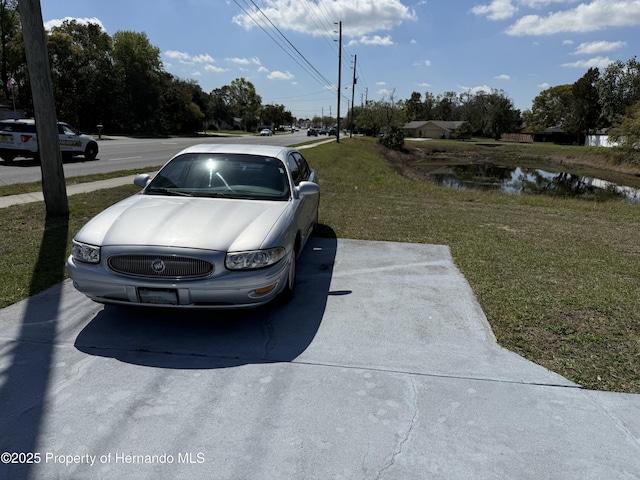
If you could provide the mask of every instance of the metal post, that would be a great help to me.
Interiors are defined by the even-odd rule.
[[[340,140],[340,127],[341,129],[340,120],[340,111],[341,89],[341,77],[342,55],[342,23],[340,20],[339,25],[339,54],[338,77],[338,83],[337,96],[338,94],[337,103],[337,121],[336,140],[338,144]]]

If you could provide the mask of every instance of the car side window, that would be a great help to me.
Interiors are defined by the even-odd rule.
[[[294,153],[294,156],[299,166],[299,167],[301,174],[302,180],[306,181],[310,179],[309,178],[311,174],[311,170],[306,160],[300,153]]]
[[[293,154],[289,154],[287,161],[294,183],[296,186],[303,180],[301,171],[297,161],[294,157]]]
[[[68,127],[69,126],[59,124],[58,126],[59,134],[70,135],[75,135],[76,133],[75,131]]]

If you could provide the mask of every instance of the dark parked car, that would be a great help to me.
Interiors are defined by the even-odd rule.
[[[309,128],[307,131],[307,136],[318,136],[318,131],[314,128]]]

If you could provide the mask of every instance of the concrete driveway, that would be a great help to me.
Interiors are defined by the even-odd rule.
[[[22,452],[2,457],[1,479],[214,479],[218,480],[331,479],[640,479],[640,396],[589,391],[498,346],[466,280],[455,267],[447,247],[441,246],[312,238],[300,262],[298,293],[291,303],[246,312],[194,313],[101,307],[76,292],[68,281],[0,311],[0,452]]]

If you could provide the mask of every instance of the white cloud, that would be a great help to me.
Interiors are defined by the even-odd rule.
[[[86,25],[90,23],[97,24],[101,27],[102,30],[106,32],[106,30],[103,25],[101,21],[96,17],[88,18],[82,18],[66,17],[62,19],[55,19],[45,22],[44,23],[44,28],[49,31],[54,27],[60,27],[64,21],[75,21],[82,25]]]
[[[551,13],[546,16],[528,15],[517,20],[514,24],[507,28],[506,33],[513,36],[534,35],[548,35],[563,32],[588,32],[600,30],[609,27],[616,27],[640,25],[640,0],[594,0],[588,3],[582,3],[574,8]]]
[[[550,88],[550,84],[546,82],[543,83],[536,86],[543,90]]]
[[[261,64],[260,60],[256,57],[250,58],[251,59],[245,58],[232,57],[230,58],[226,58],[226,60],[239,65],[245,65],[243,66],[254,65],[261,65]]]
[[[626,46],[626,42],[620,41],[616,42],[598,41],[593,41],[595,42],[583,43],[578,46],[573,54],[578,55],[591,55],[614,51],[625,46]]]
[[[182,63],[193,63],[191,60],[191,55],[185,52],[176,51],[170,50],[164,52],[164,56],[168,58],[177,60],[181,62]]]
[[[511,77],[510,76],[505,74],[503,74],[493,77],[498,80],[510,80]]]
[[[415,13],[403,4],[401,0],[317,0],[314,5],[323,17],[342,20],[343,26],[343,35],[356,38],[367,35],[380,30],[389,30],[399,25],[404,21],[417,19]],[[337,29],[335,25],[324,25],[317,21],[317,16],[308,14],[309,3],[296,0],[271,0],[260,10],[264,15],[258,14],[254,8],[250,10],[251,14],[242,13],[233,17],[233,22],[246,29],[258,28],[254,18],[262,23],[265,15],[270,21],[280,29],[318,36],[334,34],[325,27]],[[267,21],[261,25],[266,28],[272,28]]]
[[[171,50],[168,50],[163,53],[166,58],[177,60],[181,63],[186,64],[192,64],[201,63],[210,64],[215,63],[214,58],[207,54],[193,55],[189,54],[189,53]]]
[[[424,66],[429,67],[431,66],[431,61],[429,60],[420,60],[422,61],[417,61],[413,63],[413,66],[416,67],[420,67]]]
[[[216,73],[223,73],[227,71],[227,69],[215,66],[216,65],[209,64],[204,67],[205,71]]]
[[[428,83],[424,82],[420,83],[419,82],[418,86],[425,88],[431,87],[432,85]]]
[[[605,69],[605,68],[614,61],[606,57],[602,57],[598,56],[587,60],[583,60],[575,62],[562,64],[563,67],[586,69],[593,68]]]
[[[378,36],[380,35],[376,35],[371,37],[369,36],[362,36],[358,39],[354,39],[349,42],[348,46],[359,44],[364,45],[370,45],[387,46],[394,45],[394,43],[388,35],[384,37]]]
[[[554,3],[573,3],[577,0],[519,0],[519,3],[523,6],[536,9],[542,8]]]
[[[513,5],[511,0],[494,0],[489,4],[476,6],[471,9],[472,14],[486,16],[491,20],[502,20],[510,18],[517,12],[517,8]]]
[[[193,62],[198,63],[213,63],[216,61],[210,55],[206,54],[200,54],[202,55],[197,55],[192,57]]]
[[[286,72],[274,71],[267,76],[270,80],[290,80],[294,78],[294,75],[287,71]]]

